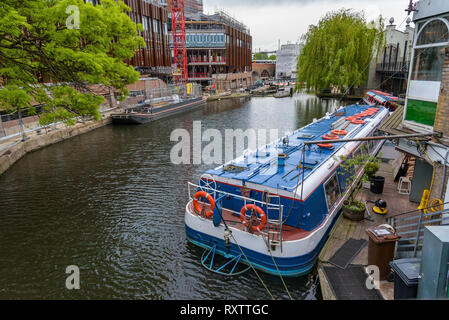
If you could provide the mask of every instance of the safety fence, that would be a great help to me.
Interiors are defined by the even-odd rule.
[[[449,222],[447,216],[449,213],[449,208],[444,208],[448,203],[443,204],[439,204],[435,206],[430,206],[426,208],[393,216],[388,219],[388,223],[393,227],[401,238],[398,242],[397,249],[397,257],[416,257],[422,250],[424,230],[426,226],[439,225],[447,225]]]

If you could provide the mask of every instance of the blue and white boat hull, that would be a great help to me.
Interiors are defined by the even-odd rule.
[[[210,219],[202,218],[192,211],[193,207],[191,201],[186,205],[185,221],[186,233],[189,241],[198,246],[209,249],[215,245],[217,252],[226,257],[229,258],[239,255],[243,252],[254,267],[269,274],[287,276],[301,276],[309,273],[315,264],[319,254],[327,239],[330,231],[333,225],[338,217],[341,206],[336,208],[316,231],[312,233],[303,239],[282,242],[282,251],[280,246],[276,246],[274,250],[268,250],[267,243],[263,236],[249,233],[229,226],[233,236],[229,239],[229,245],[226,245],[225,236],[227,233],[224,223],[217,227],[215,227]]]

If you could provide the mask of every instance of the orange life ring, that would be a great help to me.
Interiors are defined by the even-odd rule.
[[[318,144],[316,145],[322,148],[330,149],[333,148],[333,144],[327,143],[323,143],[325,144]]]
[[[254,204],[247,204],[246,206],[242,207],[240,214],[240,219],[243,225],[246,226],[248,225],[248,221],[246,218],[246,212],[249,210],[255,210],[260,216],[261,221],[259,225],[257,226],[252,226],[252,230],[255,231],[261,231],[265,228],[267,221],[267,217],[264,211],[259,207]]]
[[[332,130],[331,133],[335,135],[342,136],[349,134],[344,130]]]
[[[193,200],[193,204],[195,209],[197,213],[200,213],[202,211],[200,206],[198,202],[198,199],[201,197],[205,197],[208,201],[210,204],[210,211],[206,212],[206,217],[209,218],[213,216],[213,211],[215,206],[215,202],[212,196],[207,193],[204,191],[198,191],[195,195]]]
[[[363,124],[367,123],[363,120],[359,120],[355,119],[357,120],[352,120],[351,123],[356,124]]]
[[[334,134],[325,134],[327,135],[323,135],[322,138],[326,140],[336,140],[340,138],[336,135]]]

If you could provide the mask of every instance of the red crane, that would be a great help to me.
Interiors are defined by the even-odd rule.
[[[174,79],[176,83],[186,83],[188,80],[187,57],[186,42],[185,21],[184,6],[184,0],[170,0],[172,27],[173,48],[175,69],[174,72]]]

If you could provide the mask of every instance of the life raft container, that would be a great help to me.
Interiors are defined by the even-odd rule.
[[[248,210],[255,210],[259,215],[261,220],[259,225],[255,226],[252,226],[252,230],[255,232],[256,231],[261,231],[265,228],[267,221],[267,217],[264,211],[259,207],[254,204],[247,204],[246,206],[242,207],[240,214],[240,219],[242,223],[244,226],[248,226],[248,221],[246,217],[246,214]]]
[[[204,191],[198,191],[195,195],[193,201],[193,205],[197,213],[201,213],[202,209],[199,204],[198,202],[199,198],[203,197],[207,199],[210,204],[210,211],[206,212],[206,216],[207,218],[211,218],[213,215],[213,211],[215,206],[215,202],[212,196],[207,193]]]

